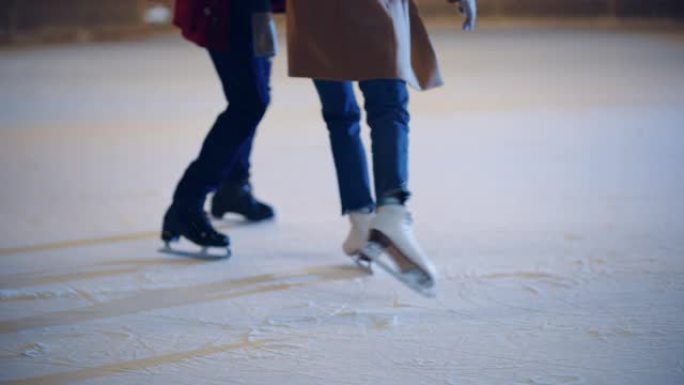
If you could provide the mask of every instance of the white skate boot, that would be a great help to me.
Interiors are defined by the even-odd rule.
[[[418,293],[430,297],[434,296],[433,290],[435,283],[436,270],[423,251],[414,236],[412,226],[412,220],[410,214],[403,205],[393,204],[380,206],[370,224],[369,240],[359,254],[373,262]],[[388,263],[384,259],[389,259]]]
[[[353,258],[358,265],[372,273],[370,263],[371,261],[360,254],[361,250],[367,241],[369,233],[370,225],[373,214],[364,212],[352,212],[348,214],[351,227],[348,235],[342,246],[344,253]]]

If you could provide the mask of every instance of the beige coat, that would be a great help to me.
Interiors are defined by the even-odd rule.
[[[413,0],[287,0],[288,59],[290,76],[334,80],[402,79],[417,89],[428,89],[441,85],[442,81],[434,51],[416,6]]]

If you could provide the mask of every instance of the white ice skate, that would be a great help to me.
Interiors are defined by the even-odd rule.
[[[369,240],[361,250],[360,255],[370,260],[416,292],[428,297],[434,297],[434,291],[436,271],[433,265],[422,250],[413,233],[411,216],[404,206],[398,204],[380,206],[370,224]]]
[[[371,221],[373,217],[373,213],[357,212],[352,212],[348,214],[351,227],[348,235],[342,246],[344,253],[348,255],[354,260],[356,264],[372,273],[371,265],[371,261],[365,257],[360,253],[368,238]]]

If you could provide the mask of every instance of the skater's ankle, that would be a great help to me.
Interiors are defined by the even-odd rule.
[[[353,209],[343,211],[343,215],[362,214],[369,214],[373,213],[375,209],[375,205],[369,205],[364,207]]]
[[[379,207],[386,206],[402,206],[405,204],[399,198],[393,197],[387,197],[382,200],[378,205]]]
[[[378,206],[397,205],[404,206],[410,195],[408,191],[401,189],[389,191],[383,194],[378,200]]]

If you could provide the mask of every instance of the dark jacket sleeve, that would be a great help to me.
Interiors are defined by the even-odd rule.
[[[174,24],[181,29],[183,37],[202,47],[219,50],[229,50],[229,40],[230,0],[176,0],[174,14]],[[286,0],[254,0],[255,11],[272,12],[284,12]],[[250,0],[232,0],[236,1],[252,1]]]
[[[174,24],[180,28],[184,37],[200,46],[213,49],[225,50],[228,49],[229,41],[228,37],[230,13],[230,0],[176,0],[174,14]]]

